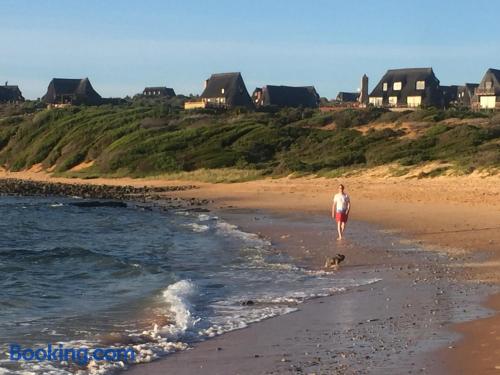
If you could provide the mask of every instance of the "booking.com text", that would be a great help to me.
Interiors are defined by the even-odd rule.
[[[62,344],[53,345],[49,343],[46,347],[37,348],[27,347],[23,347],[18,344],[9,344],[9,355],[11,361],[29,361],[42,362],[46,361],[61,362],[71,362],[80,365],[86,365],[93,360],[98,361],[115,362],[122,361],[127,363],[131,363],[135,361],[135,353],[132,347],[122,348],[88,348],[84,347],[80,348],[67,348]]]

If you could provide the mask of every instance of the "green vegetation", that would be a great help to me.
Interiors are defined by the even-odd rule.
[[[80,107],[52,110],[39,110],[36,105],[28,105],[24,108],[0,112],[0,163],[10,170],[16,171],[29,168],[38,163],[60,175],[93,178],[100,176],[127,176],[138,177],[163,175],[171,178],[194,179],[209,181],[241,181],[268,176],[315,174],[326,176],[355,173],[355,169],[362,169],[391,163],[401,165],[394,174],[399,175],[412,166],[431,161],[442,161],[454,165],[457,170],[469,172],[477,169],[496,168],[500,166],[500,119],[497,115],[455,110],[442,111],[433,109],[398,113],[377,109],[358,110],[352,109],[324,113],[307,109],[289,109],[251,112],[240,109],[224,112],[205,110],[186,112],[169,103],[137,102],[115,106]],[[418,123],[422,130],[417,137],[410,137],[396,125],[406,122]],[[90,167],[76,171],[71,169],[88,160],[94,162]],[[372,124],[383,124],[362,132],[358,126]],[[456,119],[461,122],[453,125],[449,119]],[[441,170],[428,175],[431,177],[445,171]]]

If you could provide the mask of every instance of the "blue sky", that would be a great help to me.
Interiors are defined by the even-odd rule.
[[[365,73],[369,76],[371,89],[388,68],[432,66],[442,84],[460,84],[466,82],[478,82],[488,67],[500,68],[500,27],[497,16],[500,12],[500,1],[452,1],[361,0],[353,1],[319,0],[185,1],[130,1],[126,0],[46,1],[0,0],[0,82],[19,84],[26,98],[43,96],[51,77],[74,78],[89,77],[95,89],[104,96],[118,96],[133,95],[149,85],[166,85],[183,94],[201,93],[204,79],[214,72],[241,71],[249,91],[266,84],[315,85],[321,96],[334,97],[338,91],[355,91],[359,86],[360,77]]]

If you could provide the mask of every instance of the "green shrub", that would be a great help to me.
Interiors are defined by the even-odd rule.
[[[403,137],[404,132],[390,128],[378,129],[373,128],[364,134],[356,130],[356,126],[374,122],[401,121],[406,118],[423,119],[430,122],[449,116],[468,116],[472,114],[462,111],[442,111],[433,109],[397,114],[379,109],[350,109],[326,113],[309,109],[293,108],[255,112],[239,110],[230,111],[210,110],[197,112],[185,111],[164,103],[138,101],[121,105],[108,105],[97,107],[76,107],[54,110],[42,110],[36,113],[17,113],[0,121],[0,163],[13,170],[19,170],[40,162],[45,167],[54,167],[59,174],[80,175],[90,178],[100,175],[123,176],[148,176],[160,174],[180,174],[200,170],[212,171],[216,169],[259,170],[253,176],[316,173],[332,174],[332,171],[357,169],[395,162],[408,167],[427,161],[442,160],[466,168],[494,167],[499,165],[499,147],[500,127],[495,116],[489,118],[490,126],[468,125],[448,126],[441,123],[432,125],[421,135],[414,139]],[[89,170],[81,173],[68,171],[76,165],[93,159],[94,164]],[[333,121],[339,126],[334,130],[322,128]],[[155,126],[142,126],[147,123]]]

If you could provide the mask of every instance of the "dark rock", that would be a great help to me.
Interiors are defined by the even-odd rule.
[[[69,204],[81,207],[100,207],[104,206],[113,207],[126,207],[125,201],[141,202],[164,200],[165,202],[162,207],[185,209],[189,205],[196,205],[205,204],[206,200],[174,198],[177,203],[174,207],[172,197],[163,196],[163,193],[193,189],[198,187],[194,185],[183,185],[159,187],[142,187],[105,185],[83,184],[60,183],[36,181],[7,178],[5,179],[0,179],[0,195],[24,196],[63,197],[77,197],[96,200],[113,200],[112,202],[92,201],[73,202]],[[201,207],[197,207],[196,212],[208,212],[208,209]]]
[[[70,202],[69,205],[80,207],[88,208],[93,207],[127,207],[127,205],[125,202],[117,201],[83,201],[79,202]]]

